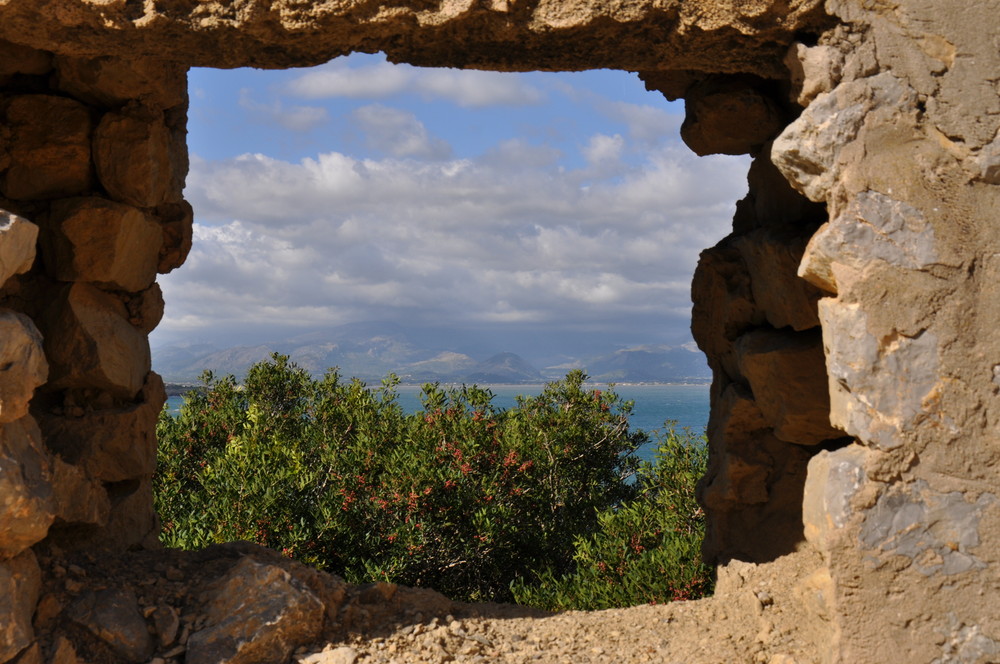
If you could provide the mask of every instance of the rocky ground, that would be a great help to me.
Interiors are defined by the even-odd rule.
[[[177,550],[143,551],[108,557],[52,552],[38,556],[44,573],[34,624],[37,641],[15,661],[19,664],[122,664],[129,661],[156,664],[244,664],[292,661],[301,664],[488,662],[572,664],[616,662],[805,664],[819,659],[808,644],[794,639],[798,604],[787,583],[787,574],[802,576],[803,556],[791,556],[767,567],[732,563],[720,578],[718,596],[700,601],[592,612],[549,613],[511,605],[458,603],[435,592],[386,584],[351,585],[253,545],[238,542],[191,553]]]

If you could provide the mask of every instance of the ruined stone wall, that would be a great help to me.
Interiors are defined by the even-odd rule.
[[[393,58],[417,63],[499,69],[614,67],[639,70],[650,88],[687,101],[682,137],[698,153],[752,154],[748,196],[738,204],[732,235],[703,253],[693,285],[693,331],[713,370],[709,471],[699,488],[710,522],[704,553],[720,565],[720,593],[739,593],[776,569],[795,569],[782,583],[798,604],[799,634],[824,662],[986,662],[1000,659],[1000,477],[1000,325],[1000,94],[995,29],[1000,2],[722,1],[639,3],[556,2],[372,6],[313,3],[86,2],[12,0],[0,6],[0,96],[0,488],[0,662],[7,662],[31,642],[39,573],[35,553],[68,548],[126,548],[153,544],[156,532],[149,482],[155,462],[153,429],[164,391],[150,368],[146,337],[163,312],[155,275],[181,265],[190,243],[191,212],[180,196],[186,167],[184,73],[188,65],[308,65],[351,50],[386,50]]]
[[[132,61],[72,58],[0,42],[0,421],[0,662],[9,660],[32,641],[31,621],[40,582],[34,549],[122,548],[155,542],[158,530],[152,504],[151,477],[155,468],[155,421],[165,399],[162,382],[151,370],[147,336],[163,316],[163,299],[154,277],[181,264],[191,241],[191,211],[180,195],[186,170],[185,126],[187,98],[185,68]]]

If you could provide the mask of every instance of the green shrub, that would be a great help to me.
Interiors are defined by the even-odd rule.
[[[436,384],[423,387],[423,411],[407,416],[396,402],[394,376],[373,391],[357,380],[344,383],[334,370],[318,381],[280,355],[252,367],[241,389],[232,377],[203,376],[204,388],[189,395],[177,418],[160,417],[156,504],[163,521],[162,542],[188,549],[222,541],[251,540],[358,582],[376,579],[432,587],[457,599],[510,600],[512,586],[525,589],[540,569],[558,579],[574,573],[580,567],[579,541],[611,523],[609,513],[622,514],[633,508],[638,496],[652,495],[646,481],[630,482],[638,464],[633,451],[648,440],[645,433],[628,428],[630,405],[611,391],[584,389],[585,375],[577,370],[506,411],[494,408],[490,391],[477,388],[443,389]]]
[[[687,432],[678,433],[672,425],[667,430],[658,440],[655,464],[644,463],[639,470],[636,482],[638,493],[633,499],[599,513],[597,532],[576,537],[574,560],[577,566],[573,572],[561,575],[551,568],[543,569],[532,578],[516,580],[512,590],[516,602],[553,610],[593,610],[647,603],[657,603],[698,598],[712,592],[712,570],[701,561],[700,545],[704,535],[704,513],[694,498],[695,483],[706,470],[707,448],[704,440]]]

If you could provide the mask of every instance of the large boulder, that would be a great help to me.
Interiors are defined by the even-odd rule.
[[[210,596],[206,608],[207,626],[189,637],[186,660],[187,664],[261,664],[286,661],[296,647],[315,640],[322,630],[325,608],[320,599],[286,571],[275,565],[263,564],[245,557],[217,584]]]

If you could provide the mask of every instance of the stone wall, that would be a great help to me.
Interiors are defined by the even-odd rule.
[[[187,66],[306,66],[352,50],[385,50],[397,61],[501,69],[608,67],[641,70],[649,88],[687,102],[682,137],[696,153],[752,154],[748,196],[738,203],[731,236],[702,254],[693,287],[693,332],[713,368],[709,471],[699,489],[710,522],[704,553],[720,566],[720,593],[788,567],[799,571],[782,581],[799,600],[801,634],[825,662],[985,662],[1000,659],[1000,478],[1000,325],[1000,224],[1000,95],[994,31],[1000,0],[955,2],[767,1],[460,3],[351,6],[335,3],[90,2],[9,0],[0,9],[0,146],[0,551],[0,663],[9,661],[30,646],[41,578],[36,556],[58,551],[155,547],[157,527],[149,488],[155,462],[154,423],[164,399],[161,381],[150,369],[147,339],[164,307],[154,276],[180,266],[190,245],[192,212],[181,196],[186,167],[185,123]]]
[[[158,531],[152,504],[151,477],[155,469],[155,421],[165,399],[162,381],[151,370],[147,336],[163,315],[163,299],[154,278],[182,263],[190,243],[192,214],[181,195],[186,168],[186,70],[183,66],[67,57],[0,41],[0,325],[3,329],[0,368],[0,617],[0,661],[7,661],[32,642],[31,620],[39,582],[35,549],[122,548],[155,543]]]

